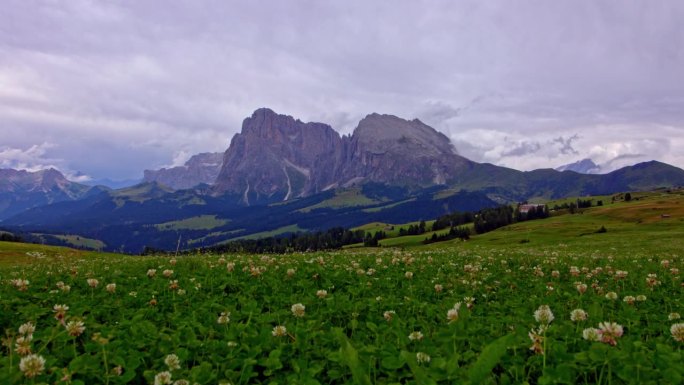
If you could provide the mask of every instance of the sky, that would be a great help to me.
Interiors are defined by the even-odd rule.
[[[638,2],[582,0],[526,1],[383,1],[361,0],[330,1],[116,0],[0,0],[0,167],[34,170],[55,166],[74,180],[141,178],[143,170],[180,165],[194,153],[225,151],[244,120],[257,108],[266,107],[302,120],[328,123],[341,134],[351,134],[361,118],[374,112],[421,120],[450,137],[459,153],[473,160],[524,170],[555,167],[589,157],[608,170],[653,159],[684,167],[684,2],[678,0]]]

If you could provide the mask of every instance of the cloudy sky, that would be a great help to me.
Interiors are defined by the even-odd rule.
[[[0,167],[35,169],[54,166],[73,176],[79,172],[94,178],[128,179],[142,177],[142,170],[183,163],[193,153],[225,150],[244,119],[258,107],[267,107],[303,120],[326,122],[342,133],[351,133],[359,120],[371,112],[388,113],[409,119],[418,118],[451,137],[459,153],[472,159],[526,170],[557,166],[588,157],[611,168],[654,158],[684,168],[684,2],[678,0],[649,2],[579,1],[346,1],[100,0],[0,0]]]

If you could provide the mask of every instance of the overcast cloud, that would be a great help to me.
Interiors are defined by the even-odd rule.
[[[371,112],[388,113],[408,119],[418,118],[450,136],[460,154],[472,159],[525,170],[558,166],[588,157],[610,169],[654,158],[684,168],[684,2],[540,1],[273,1],[71,0],[67,1],[0,0],[0,167],[35,169],[53,166],[75,177],[79,171],[96,178],[141,178],[143,169],[179,164],[196,152],[224,151],[244,120],[255,108],[268,107],[303,120],[327,122],[343,134],[351,133],[359,120]]]

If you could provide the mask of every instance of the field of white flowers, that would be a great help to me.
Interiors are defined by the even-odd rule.
[[[674,254],[616,256],[576,254],[559,248],[526,253],[448,249],[417,252],[392,251],[346,252],[265,256],[211,255],[172,258],[152,257],[106,257],[90,259],[46,258],[36,253],[31,263],[0,269],[0,327],[3,331],[0,377],[1,384],[338,384],[342,383],[381,384],[525,383],[678,384],[684,383],[684,345],[682,257]]]

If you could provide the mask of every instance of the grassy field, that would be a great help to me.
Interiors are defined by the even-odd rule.
[[[163,223],[154,225],[158,230],[165,231],[190,230],[199,230],[212,229],[224,225],[230,221],[227,220],[219,219],[214,215],[201,215],[203,216],[192,217],[181,220]]]
[[[679,384],[684,382],[684,322],[684,283],[680,272],[684,267],[684,196],[676,194],[651,194],[635,200],[517,224],[461,241],[420,245],[427,235],[386,239],[402,246],[284,255],[192,255],[175,258],[123,256],[36,245],[0,242],[0,324],[5,340],[0,357],[0,384],[52,383],[89,384],[165,383],[232,384],[496,384]]]
[[[359,188],[352,188],[347,190],[338,191],[334,197],[323,201],[315,205],[301,209],[300,212],[308,212],[320,208],[339,208],[355,206],[370,205],[382,202],[366,197]]]

